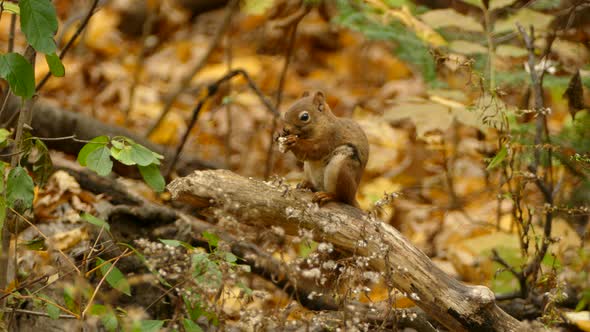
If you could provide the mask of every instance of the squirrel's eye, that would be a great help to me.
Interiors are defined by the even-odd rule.
[[[305,122],[309,121],[310,117],[309,113],[305,111],[299,114],[299,119],[304,122]]]

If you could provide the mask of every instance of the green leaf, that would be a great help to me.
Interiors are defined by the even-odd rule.
[[[301,241],[299,245],[299,253],[300,257],[305,258],[307,257],[318,248],[318,243],[314,241]]]
[[[211,287],[216,288],[220,286],[222,282],[222,273],[217,263],[211,260],[208,254],[202,253],[197,253],[192,256],[192,269],[193,267],[192,275],[195,279],[197,283],[205,285]]]
[[[89,312],[89,314],[97,316],[101,316],[105,314],[107,312],[107,308],[103,305],[99,304],[93,304],[90,308],[88,312]]]
[[[117,331],[118,323],[117,317],[113,311],[111,310],[110,310],[101,317],[101,321],[105,327],[109,332],[112,332]]]
[[[124,164],[129,166],[133,165],[137,164],[136,163],[133,159],[131,151],[132,151],[132,147],[127,145],[126,145],[122,147],[124,148],[118,148],[114,146],[110,149],[110,153],[113,158]],[[117,142],[114,139],[113,142]]]
[[[6,193],[7,205],[22,212],[20,208],[27,209],[32,207],[32,205],[34,194],[34,185],[32,179],[24,168],[19,166],[12,169],[9,173],[6,185],[7,188]]]
[[[65,287],[64,286],[64,291],[63,296],[64,302],[67,308],[73,312],[74,312],[78,311],[78,307],[75,298],[76,291],[74,286],[70,285]]]
[[[56,45],[53,36],[58,28],[58,23],[55,8],[50,0],[19,0],[19,6],[21,13],[21,29],[27,38],[27,41],[38,51],[46,54],[50,54],[56,52]]]
[[[28,160],[29,169],[31,169],[34,180],[37,185],[41,187],[45,185],[46,182],[51,174],[52,169],[53,165],[48,149],[44,142],[39,139],[34,139],[30,149],[30,153],[25,153],[24,159]]]
[[[9,2],[4,1],[2,5],[4,10],[11,13],[18,15],[20,15],[20,9],[17,4]]]
[[[119,149],[123,149],[125,146],[125,141],[123,137],[117,136],[119,137],[114,137],[111,142],[111,143],[115,148]]]
[[[504,145],[502,148],[491,161],[488,166],[487,169],[490,170],[494,168],[500,164],[506,157],[508,152],[506,147]]]
[[[88,168],[94,171],[98,174],[102,176],[108,175],[111,171],[113,166],[113,162],[110,158],[111,154],[110,150],[107,147],[103,146],[89,153],[86,159],[87,164]]]
[[[253,290],[247,286],[241,281],[238,281],[237,285],[246,295],[251,296],[253,294]]]
[[[50,318],[54,320],[60,319],[59,318],[59,317],[61,310],[56,306],[52,304],[48,303],[46,305],[46,311]]]
[[[205,231],[203,231],[202,234],[203,238],[208,242],[209,246],[213,247],[214,248],[218,246],[219,241],[219,237],[215,234]]]
[[[97,257],[97,265],[101,265],[100,270],[102,274],[107,276],[105,278],[109,285],[114,288],[129,296],[131,296],[130,286],[128,281],[120,270],[115,266],[113,266],[111,271],[107,274],[112,265],[110,262],[107,262]]]
[[[229,252],[225,252],[224,259],[229,263],[234,263],[236,262],[238,258],[233,253]]]
[[[0,147],[3,147],[9,137],[11,136],[12,132],[4,128],[0,128]]]
[[[109,308],[103,305],[97,304],[93,304],[88,312],[92,315],[100,317],[103,324],[107,330],[111,332],[116,331],[118,324],[117,318],[112,309]]]
[[[48,302],[54,302],[51,298],[44,294],[40,294],[39,297],[48,301],[42,301],[44,308],[45,306],[46,311],[50,318],[55,320],[58,319],[61,311],[58,307],[53,304]]]
[[[145,147],[139,144],[135,143],[131,145],[131,159],[136,163],[141,166],[147,166],[153,163],[158,162],[152,151]]]
[[[78,161],[82,167],[87,165],[87,158],[90,153],[98,149],[107,145],[109,141],[109,136],[98,136],[93,139],[88,143],[83,146],[78,155]]]
[[[46,61],[53,76],[60,77],[66,76],[65,75],[65,68],[59,57],[56,53],[52,53],[50,54],[46,54],[45,57]]]
[[[586,306],[590,305],[590,289],[586,289],[588,290],[583,291],[580,300],[576,306],[575,311],[578,312],[583,310]]]
[[[159,239],[161,242],[172,247],[176,247],[181,246],[181,241],[177,240],[169,239]]]
[[[186,332],[203,332],[202,328],[197,324],[191,320],[187,318],[184,318],[183,321],[183,325]]]
[[[11,89],[15,95],[28,99],[32,97],[35,91],[35,80],[33,68],[29,62],[21,55],[17,53],[9,53],[0,55],[0,76],[8,82]]]
[[[26,241],[22,243],[27,249],[35,251],[43,251],[47,250],[47,245],[46,247],[45,239],[41,237],[36,237],[36,238]]]
[[[176,240],[170,239],[159,239],[161,242],[172,247],[177,247],[181,246],[187,249],[191,250],[196,249],[188,243],[183,241]]]
[[[151,188],[157,192],[162,192],[165,188],[165,181],[163,177],[160,172],[159,166],[155,164],[152,164],[147,166],[142,166],[138,165],[138,168],[142,176],[145,181]]]
[[[88,213],[84,212],[81,216],[82,219],[92,224],[102,228],[103,227],[108,231],[110,231],[110,226],[107,222]]]
[[[3,193],[5,189],[4,183],[5,177],[5,172],[7,164],[3,163],[5,162],[0,161],[0,193]],[[0,196],[4,196],[2,195],[0,195]]]
[[[140,322],[139,331],[144,332],[159,332],[165,322],[161,320],[143,320],[141,321]]]

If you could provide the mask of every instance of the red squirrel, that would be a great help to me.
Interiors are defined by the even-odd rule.
[[[313,201],[321,205],[331,201],[336,201],[359,207],[356,197],[356,193],[369,156],[369,144],[366,134],[356,122],[350,119],[335,116],[326,102],[325,94],[319,90],[312,93],[306,92],[283,114],[282,118],[284,127],[282,134],[278,137],[279,149],[284,153],[291,150],[297,159],[303,162],[305,179],[299,186],[314,191]]]

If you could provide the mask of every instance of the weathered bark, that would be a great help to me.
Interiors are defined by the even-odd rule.
[[[523,328],[521,323],[501,310],[495,303],[494,294],[486,287],[465,285],[447,275],[433,264],[426,255],[416,248],[395,229],[351,206],[332,203],[320,208],[310,202],[310,194],[289,190],[286,186],[279,187],[265,182],[245,178],[228,171],[197,171],[186,177],[175,180],[167,186],[174,198],[190,202],[201,209],[201,213],[212,216],[220,212],[234,216],[242,222],[263,227],[280,226],[289,234],[296,235],[300,227],[312,230],[316,240],[330,242],[340,250],[369,258],[371,268],[390,274],[392,281],[397,288],[406,293],[428,314],[453,331],[515,331]]]
[[[71,161],[54,157],[55,166],[75,177],[82,188],[97,194],[106,194],[111,204],[104,204],[98,209],[99,215],[111,224],[111,231],[108,235],[102,234],[105,246],[122,241],[131,242],[140,237],[146,237],[154,241],[163,238],[178,239],[206,249],[210,245],[198,235],[206,231],[213,232],[229,245],[233,254],[240,258],[240,263],[249,265],[254,273],[268,280],[297,300],[307,309],[320,311],[341,311],[346,303],[346,310],[369,322],[398,328],[411,327],[419,331],[435,331],[422,310],[414,308],[387,311],[387,303],[383,302],[368,304],[356,302],[345,302],[338,301],[323,289],[317,286],[315,282],[304,277],[301,273],[276,259],[253,244],[237,238],[217,226],[186,215],[178,209],[156,204],[136,196],[129,192],[111,177],[101,177]],[[119,268],[128,271],[140,271],[142,264],[132,256],[119,261]],[[123,252],[113,247],[105,257],[115,258]]]

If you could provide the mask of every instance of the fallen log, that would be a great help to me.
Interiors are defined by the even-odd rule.
[[[321,208],[311,202],[310,193],[292,190],[285,186],[278,186],[268,182],[245,178],[229,171],[219,170],[215,171],[197,171],[188,176],[174,180],[167,187],[174,199],[185,201],[199,208],[201,214],[210,216],[231,215],[241,222],[261,227],[280,226],[289,234],[297,235],[300,228],[312,231],[315,240],[321,242],[331,242],[338,250],[366,258],[370,267],[387,275],[398,289],[405,293],[426,313],[452,331],[514,331],[525,328],[520,322],[503,311],[496,305],[494,295],[487,287],[466,285],[450,277],[432,263],[428,257],[413,245],[391,226],[353,207],[336,203],[330,203]]]

